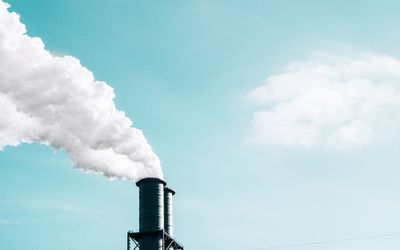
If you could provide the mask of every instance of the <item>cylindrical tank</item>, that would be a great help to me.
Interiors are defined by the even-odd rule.
[[[139,180],[136,184],[139,188],[139,232],[147,232],[160,230],[164,228],[164,188],[166,184],[163,180],[156,178],[146,178]]]
[[[163,246],[163,240],[162,233],[158,231],[164,229],[164,188],[166,184],[163,180],[156,178],[145,178],[140,180],[136,184],[139,188],[139,232],[146,232],[146,234],[142,235],[139,240],[140,250],[162,250]]]
[[[167,187],[165,187],[164,192],[164,229],[166,233],[172,237],[173,237],[173,196],[175,193],[175,191]]]

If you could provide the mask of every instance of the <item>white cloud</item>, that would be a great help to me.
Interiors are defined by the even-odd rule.
[[[363,147],[389,139],[397,139],[400,126],[400,60],[389,56],[372,53],[366,53],[355,56],[343,56],[326,53],[319,53],[307,60],[292,62],[278,74],[268,77],[265,84],[248,93],[247,100],[255,107],[252,116],[252,130],[250,141],[261,144],[294,147],[328,147],[346,149]]]
[[[36,142],[48,145],[58,149],[65,149],[74,167],[88,171],[97,172],[112,178],[119,178],[138,179],[149,176],[162,177],[161,169],[159,160],[141,131],[132,127],[132,122],[124,113],[116,108],[113,101],[114,95],[112,87],[103,82],[95,80],[92,73],[80,64],[79,60],[71,56],[55,56],[46,50],[41,38],[27,36],[25,25],[21,23],[17,14],[8,10],[9,5],[0,0],[0,150],[9,145],[16,146],[22,143]]]

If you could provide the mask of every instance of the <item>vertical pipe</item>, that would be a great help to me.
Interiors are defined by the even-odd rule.
[[[139,188],[139,232],[145,233],[147,232],[149,233],[142,236],[139,241],[140,246],[140,250],[162,250],[163,244],[162,234],[156,233],[158,231],[164,229],[164,188],[166,184],[163,180],[156,178],[146,178],[139,180],[136,184]]]
[[[165,187],[164,190],[164,229],[166,233],[172,237],[173,237],[173,196],[175,193],[175,191],[167,187]]]

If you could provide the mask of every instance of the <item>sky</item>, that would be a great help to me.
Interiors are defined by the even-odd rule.
[[[135,127],[141,129],[161,161],[165,180],[175,189],[175,236],[188,249],[243,249],[252,250],[289,245],[400,233],[399,167],[400,92],[399,7],[397,1],[253,1],[138,1],[8,0],[12,10],[20,14],[29,36],[41,38],[46,48],[55,55],[72,55],[94,74],[96,80],[104,81],[114,88],[116,106],[132,119]],[[0,191],[0,249],[126,249],[126,231],[138,229],[138,190],[132,180],[109,180],[103,176],[73,169],[65,151],[34,143],[5,148],[0,154]],[[400,248],[400,235],[293,247],[297,250],[394,250]]]

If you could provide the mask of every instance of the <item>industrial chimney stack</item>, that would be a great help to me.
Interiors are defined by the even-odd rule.
[[[173,202],[172,198],[175,193],[172,189],[168,188],[163,180],[156,178],[145,178],[138,181],[136,184],[139,188],[139,232],[128,232],[127,243],[127,249],[131,250],[131,242],[134,242],[134,250],[163,250],[172,249],[176,250],[180,249],[184,250],[183,246],[173,239]]]
[[[164,190],[164,229],[167,234],[172,237],[173,237],[173,196],[175,193],[175,191],[167,187],[165,187]]]

